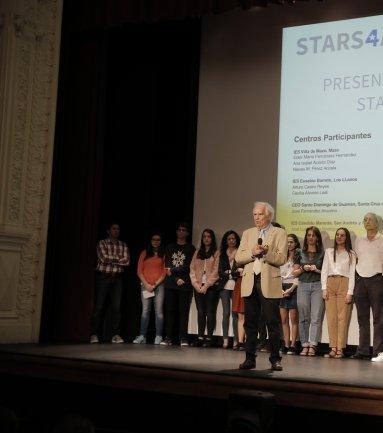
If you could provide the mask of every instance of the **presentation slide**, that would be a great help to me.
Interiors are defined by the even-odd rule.
[[[362,221],[365,214],[370,211],[383,216],[383,15],[364,18],[287,28],[283,28],[283,45],[278,168],[277,221],[285,226],[287,231],[302,236],[306,227],[313,225],[328,233],[331,238],[338,227],[345,226],[356,235],[362,235],[364,231]]]

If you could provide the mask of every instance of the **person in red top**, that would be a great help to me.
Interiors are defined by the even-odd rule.
[[[156,336],[154,342],[157,345],[161,343],[162,337],[164,317],[163,313],[164,295],[164,287],[163,283],[166,274],[165,267],[165,255],[162,246],[162,238],[160,234],[154,233],[148,246],[145,250],[141,252],[138,263],[137,272],[139,278],[141,282],[141,291],[142,309],[140,333],[132,343],[138,344],[142,344],[146,343],[146,337],[152,306],[154,303],[156,330]]]
[[[107,298],[110,297],[112,316],[112,332],[113,336],[111,340],[112,343],[122,343],[124,342],[120,335],[120,311],[122,288],[122,280],[121,276],[125,267],[129,265],[130,261],[130,257],[129,250],[126,244],[118,239],[120,234],[120,227],[118,223],[113,223],[108,226],[108,238],[100,241],[97,246],[97,251],[98,261],[96,269],[96,285],[95,300],[91,320],[91,333],[90,342],[91,344],[99,342],[98,334],[101,322],[105,304]]]

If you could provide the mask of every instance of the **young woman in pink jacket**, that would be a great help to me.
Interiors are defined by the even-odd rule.
[[[205,229],[202,234],[200,248],[194,254],[190,267],[190,276],[192,284],[194,288],[194,294],[198,315],[198,339],[195,341],[194,346],[210,347],[212,343],[212,338],[216,323],[216,313],[219,296],[217,283],[219,278],[218,274],[219,254],[217,250],[215,233],[210,229]],[[207,335],[206,339],[204,338],[206,325],[207,327]]]

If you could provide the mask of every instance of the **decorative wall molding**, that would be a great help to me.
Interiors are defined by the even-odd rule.
[[[17,297],[17,293],[19,277],[20,258],[22,249],[30,237],[27,233],[20,233],[0,232],[0,319],[17,319],[21,316],[18,311]]]
[[[47,231],[55,120],[62,10],[62,0],[3,0],[0,9],[0,57],[5,60],[0,66],[0,342],[38,341],[40,321]]]

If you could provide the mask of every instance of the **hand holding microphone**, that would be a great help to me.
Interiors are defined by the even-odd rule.
[[[257,241],[257,245],[253,247],[252,252],[254,258],[261,258],[267,253],[268,247],[265,243],[265,245],[261,245],[263,244],[263,240],[260,236]]]

